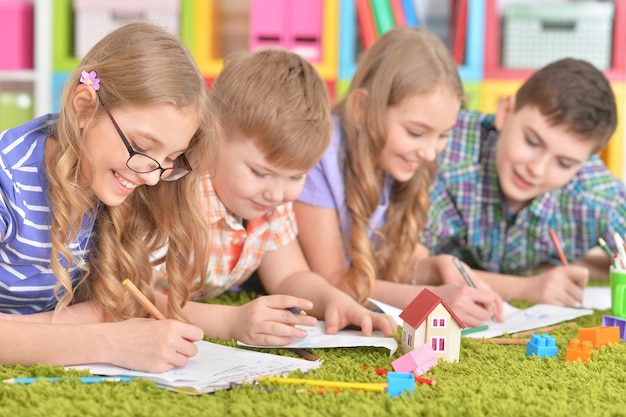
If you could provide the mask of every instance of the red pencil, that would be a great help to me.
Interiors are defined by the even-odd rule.
[[[427,378],[418,376],[414,374],[414,377],[415,381],[420,383],[425,384],[432,386],[436,386],[436,380],[434,380]],[[384,369],[376,368],[374,368],[375,372],[379,375],[386,375],[389,371]],[[367,366],[362,366],[363,369],[366,370],[370,367]]]
[[[568,262],[563,252],[559,241],[554,230],[550,229],[549,233],[550,233],[551,238],[556,249],[559,257],[563,265],[568,265]]]

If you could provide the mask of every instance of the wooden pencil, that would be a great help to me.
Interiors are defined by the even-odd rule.
[[[473,338],[473,340],[481,342],[490,343],[502,345],[523,345],[527,344],[529,339],[515,338],[494,338],[490,339],[480,338]]]
[[[554,245],[560,259],[563,265],[568,265],[568,262],[564,254],[558,238],[554,230],[550,228],[549,233]]]
[[[520,338],[529,337],[533,334],[538,333],[547,333],[560,328],[564,326],[574,326],[578,325],[574,322],[567,322],[551,326],[535,329],[527,331],[514,333],[509,336],[513,337]]]
[[[126,286],[135,299],[143,306],[146,311],[152,315],[155,319],[160,320],[165,320],[166,318],[150,301],[130,280],[126,279],[122,281],[122,285]]]

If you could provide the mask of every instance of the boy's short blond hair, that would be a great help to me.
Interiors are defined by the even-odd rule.
[[[240,132],[252,139],[270,163],[284,168],[310,170],[318,161],[329,144],[331,132],[331,120],[330,101],[327,86],[312,65],[297,54],[277,48],[267,48],[254,53],[237,53],[227,57],[224,68],[211,87],[210,94],[221,127],[224,140],[229,140],[233,132]]]
[[[614,93],[608,80],[602,72],[591,64],[583,60],[570,58],[564,58],[551,63],[535,72],[522,86],[516,94],[515,112],[527,106],[536,106],[552,126],[563,126],[582,140],[598,142],[594,152],[601,150],[608,142],[615,131],[617,124],[617,112]]]

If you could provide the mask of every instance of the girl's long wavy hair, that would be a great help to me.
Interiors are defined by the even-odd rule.
[[[51,268],[59,279],[55,291],[59,302],[57,309],[66,306],[76,298],[96,301],[102,308],[106,319],[117,320],[146,315],[144,310],[120,283],[127,278],[153,300],[153,264],[165,260],[169,279],[168,312],[170,317],[184,320],[181,310],[190,293],[206,279],[208,246],[208,230],[197,199],[197,177],[211,165],[215,153],[212,115],[205,82],[189,52],[177,37],[155,25],[147,23],[132,23],[113,31],[94,46],[67,80],[58,124],[52,135],[58,145],[45,161],[49,185],[48,193],[52,209],[51,229],[52,247]],[[72,98],[82,71],[95,71],[100,81],[99,97],[111,110],[123,105],[143,105],[166,104],[197,113],[200,123],[185,154],[194,170],[180,180],[139,187],[122,204],[113,207],[98,205],[89,189],[91,180],[90,161],[86,159],[78,117],[72,109]],[[68,248],[80,229],[83,216],[96,212],[96,229],[84,274],[78,288],[73,291],[68,271],[60,259],[76,262]],[[93,107],[92,120],[108,116],[96,100]],[[159,259],[151,259],[152,254],[167,243],[167,252]]]
[[[352,228],[347,250],[351,261],[344,284],[347,290],[362,302],[370,293],[376,278],[399,282],[403,276],[407,262],[418,241],[418,235],[425,222],[429,205],[429,190],[436,168],[436,163],[423,163],[410,180],[403,183],[395,181],[392,186],[390,203],[385,224],[377,233],[374,244],[369,240],[368,233],[370,219],[379,202],[385,174],[377,163],[387,140],[385,122],[387,108],[400,102],[407,97],[428,93],[443,86],[463,101],[463,89],[457,68],[448,50],[439,38],[423,29],[402,27],[392,29],[379,38],[375,44],[363,54],[346,96],[334,109],[341,119],[346,138],[346,156],[344,169],[347,205],[352,224]],[[362,100],[363,91],[367,92],[366,99]]]

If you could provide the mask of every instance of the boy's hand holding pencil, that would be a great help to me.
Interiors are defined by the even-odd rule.
[[[318,320],[314,317],[307,315],[305,311],[313,309],[313,304],[308,300],[286,295],[265,295],[257,298],[249,303],[235,308],[233,312],[233,317],[227,320],[233,324],[232,337],[244,343],[254,345],[273,345],[277,346],[289,344],[293,338],[304,338],[307,334],[305,330],[295,327],[296,325],[315,326]]]

